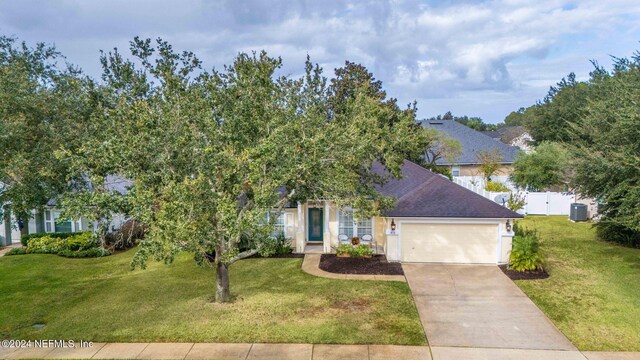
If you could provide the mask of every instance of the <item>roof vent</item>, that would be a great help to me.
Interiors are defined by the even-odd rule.
[[[438,125],[440,125],[444,123],[441,121],[430,121],[429,124]]]

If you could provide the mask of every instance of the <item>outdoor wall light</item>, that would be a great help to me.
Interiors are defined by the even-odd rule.
[[[396,225],[393,218],[390,225],[391,227],[391,231],[394,232],[395,232],[396,228]]]
[[[505,227],[506,227],[506,231],[510,233],[512,230],[512,226],[509,220],[507,220]]]

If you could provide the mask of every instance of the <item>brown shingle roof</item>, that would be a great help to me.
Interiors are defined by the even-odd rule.
[[[389,175],[389,180],[377,190],[384,195],[393,197],[397,199],[396,206],[384,215],[391,217],[422,217],[455,218],[523,218],[521,215],[451,181],[446,177],[432,172],[412,162],[406,160],[402,166],[402,179],[395,179]],[[385,175],[385,171],[381,164],[374,164],[373,170],[376,174]]]

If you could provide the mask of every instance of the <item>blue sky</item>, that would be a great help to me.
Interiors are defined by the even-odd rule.
[[[480,116],[488,122],[500,122],[511,111],[530,105],[545,95],[549,87],[573,70],[580,79],[586,79],[592,67],[589,60],[593,59],[608,67],[611,55],[627,57],[640,47],[640,0],[597,0],[563,1],[559,0],[433,1],[392,0],[388,1],[201,1],[197,0],[161,1],[116,0],[0,1],[0,33],[17,37],[30,43],[43,42],[55,44],[71,63],[77,64],[92,76],[100,76],[99,49],[128,49],[128,41],[137,36],[167,39],[176,49],[194,51],[204,62],[206,67],[220,67],[231,62],[236,53],[263,49],[273,56],[281,56],[284,62],[283,72],[294,76],[300,74],[307,54],[324,68],[327,77],[346,60],[362,63],[382,81],[388,94],[399,99],[400,103],[418,102],[419,117],[429,117],[449,110],[458,115]]]

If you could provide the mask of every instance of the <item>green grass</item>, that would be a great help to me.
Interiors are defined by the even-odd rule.
[[[543,280],[516,281],[517,285],[539,306],[556,325],[580,350],[617,350],[640,351],[640,250],[625,247],[602,241],[596,240],[594,230],[589,223],[572,223],[564,217],[528,217],[520,222],[525,226],[537,229],[542,241],[542,249],[547,258],[550,278]]]
[[[154,262],[145,270],[128,270],[134,251],[97,259],[70,259],[52,255],[5,256],[0,258],[0,337],[10,339],[66,339],[113,342],[181,341],[188,342],[281,342],[304,343],[370,343],[424,345],[426,341],[407,283],[335,280],[314,277],[300,271],[301,259],[249,259],[237,262],[231,268],[231,290],[236,300],[230,304],[215,304],[211,302],[214,286],[214,271],[209,268],[199,268],[189,256],[181,255],[170,266]],[[41,329],[34,329],[32,325],[41,322],[47,325]]]

